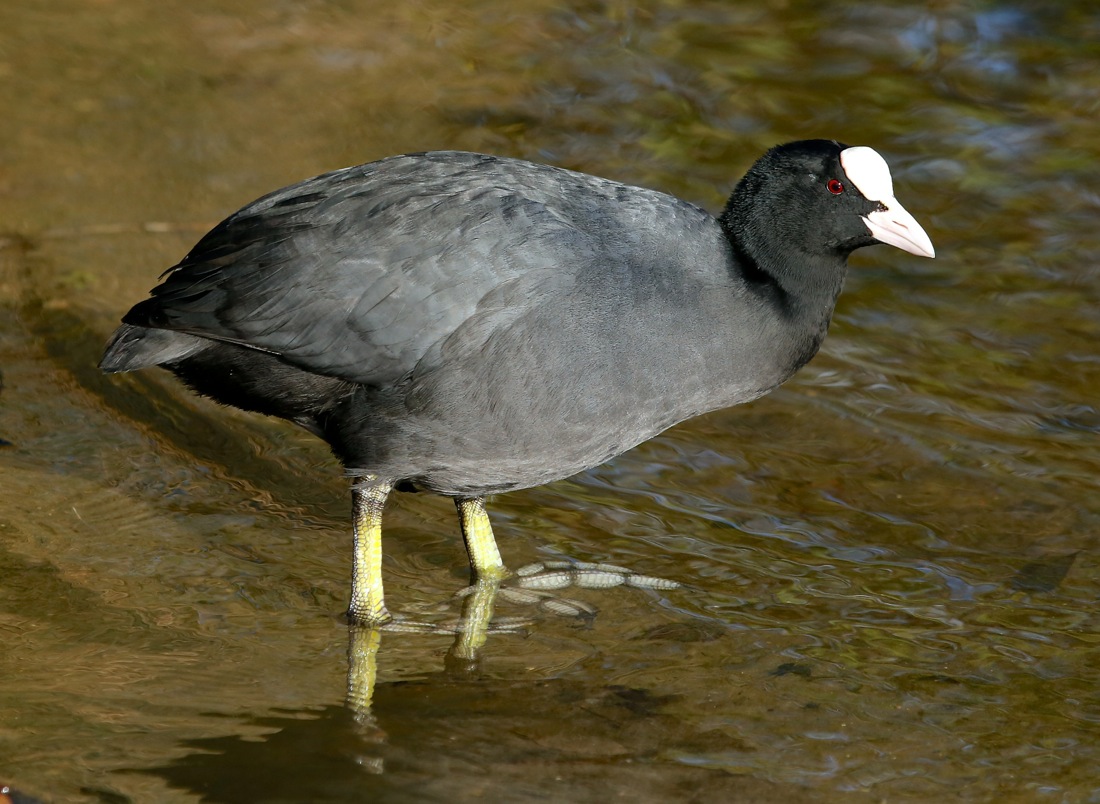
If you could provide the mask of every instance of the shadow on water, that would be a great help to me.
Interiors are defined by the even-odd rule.
[[[737,748],[726,734],[698,732],[670,710],[676,699],[649,689],[619,685],[596,686],[566,680],[506,681],[482,678],[467,665],[414,681],[378,684],[370,712],[344,707],[281,713],[253,720],[249,725],[266,733],[258,738],[223,737],[185,742],[185,755],[160,767],[130,771],[159,776],[173,788],[190,791],[212,802],[308,801],[389,800],[446,801],[559,799],[582,802],[605,800],[608,795],[642,801],[770,801],[779,794],[779,786],[731,773],[716,773],[667,762],[662,755],[670,743],[701,752]],[[492,744],[491,761],[479,747]],[[807,791],[801,801],[819,800]]]
[[[171,786],[201,795],[205,801],[229,802],[354,800],[365,795],[385,800],[453,801],[521,799],[566,795],[572,801],[597,801],[608,794],[641,796],[641,800],[753,800],[752,793],[774,793],[775,786],[733,776],[651,764],[661,751],[662,737],[676,739],[677,719],[662,712],[663,702],[645,690],[617,687],[599,690],[558,681],[527,683],[482,682],[440,679],[384,685],[376,691],[377,729],[383,733],[416,733],[417,741],[370,739],[356,716],[342,706],[257,719],[249,724],[272,732],[260,740],[229,737],[193,741],[183,747],[191,753],[163,767],[140,771],[161,777]],[[469,744],[490,742],[497,747],[491,767],[466,750]],[[588,793],[575,793],[578,785]]]
[[[192,403],[177,389],[169,390],[167,385],[175,383],[166,372],[150,371],[121,375],[106,375],[97,368],[108,335],[89,324],[90,314],[75,305],[53,308],[44,305],[42,299],[30,295],[23,298],[20,317],[51,360],[100,405],[156,439],[162,449],[173,449],[199,465],[221,467],[220,475],[232,475],[283,500],[292,501],[304,495],[311,499],[330,497],[335,484],[331,475],[341,475],[338,463],[333,459],[328,473],[316,471],[304,461],[316,458],[316,452],[295,462],[293,451],[287,449],[285,434],[289,427],[264,426],[257,417],[239,416],[204,400]],[[350,525],[350,502],[341,515]],[[334,513],[331,503],[327,512]]]

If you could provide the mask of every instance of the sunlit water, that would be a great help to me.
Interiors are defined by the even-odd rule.
[[[6,117],[0,144],[0,440],[0,732],[0,781],[51,801],[676,800],[937,800],[1100,801],[1096,542],[1100,366],[1100,12],[1094,4],[680,3],[675,4],[162,2],[57,2],[0,8],[0,98]],[[925,262],[885,247],[857,253],[823,353],[784,389],[754,404],[698,419],[574,480],[493,499],[490,511],[508,564],[564,559],[611,563],[682,583],[680,590],[569,590],[599,614],[588,620],[499,600],[497,617],[529,619],[523,635],[491,634],[477,663],[454,662],[450,635],[384,633],[373,666],[370,713],[345,706],[350,528],[345,484],[322,444],[287,426],[203,404],[158,374],[104,378],[93,367],[118,317],[211,225],[259,194],[326,169],[423,148],[462,148],[537,159],[670,191],[715,210],[751,160],[773,143],[811,135],[876,146],[892,163],[899,197],[931,233],[939,258]],[[442,622],[458,617],[466,563],[449,501],[402,495],[388,512],[385,573],[389,605],[411,619]]]

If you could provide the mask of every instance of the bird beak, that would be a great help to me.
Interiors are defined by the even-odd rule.
[[[904,209],[896,199],[891,196],[881,200],[882,208],[862,217],[873,237],[885,244],[892,245],[915,255],[934,258],[935,252],[930,238],[909,212]]]

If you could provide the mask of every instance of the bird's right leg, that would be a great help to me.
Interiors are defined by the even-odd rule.
[[[379,625],[391,619],[384,602],[381,564],[382,554],[382,512],[387,497],[393,486],[392,482],[381,479],[373,475],[364,475],[356,480],[352,487],[354,538],[354,550],[351,600],[348,613],[349,620],[355,625]]]

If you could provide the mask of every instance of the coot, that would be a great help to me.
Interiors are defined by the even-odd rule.
[[[780,385],[815,354],[825,334],[852,250],[881,242],[932,258],[930,238],[894,197],[888,165],[874,149],[812,139],[773,147],[750,168],[718,217],[669,195],[559,168],[459,151],[409,154],[325,174],[263,196],[219,224],[124,317],[100,364],[109,373],[163,365],[195,391],[225,404],[290,420],[326,440],[353,478],[354,564],[349,618],[358,624],[387,621],[381,578],[381,516],[390,490],[427,490],[455,499],[473,570],[480,579],[506,575],[484,507],[485,495],[548,483],[600,464],[688,417],[757,398]]]

